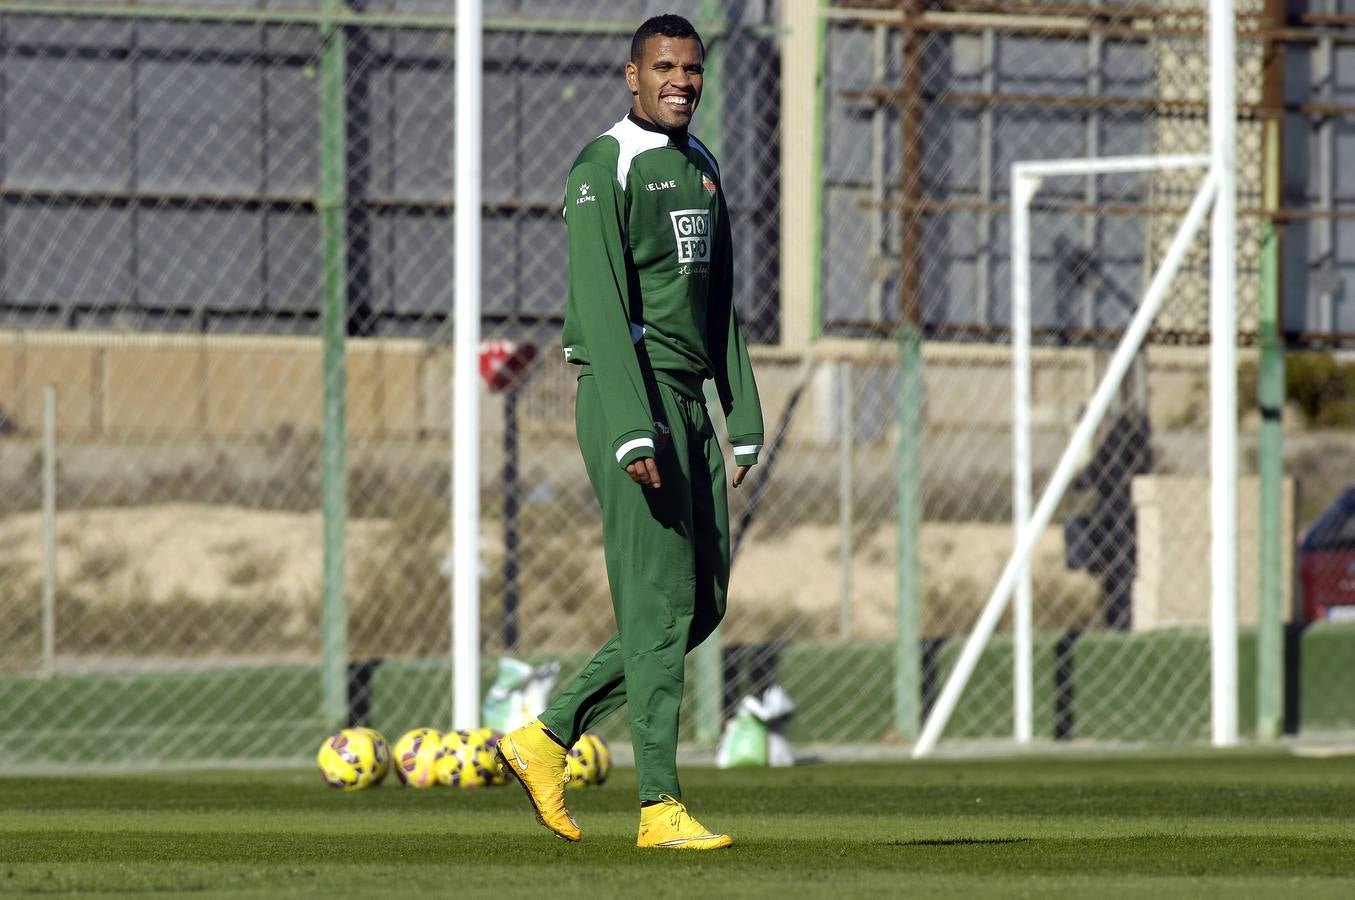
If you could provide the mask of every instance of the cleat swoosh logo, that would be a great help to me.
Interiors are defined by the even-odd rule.
[[[529,767],[528,763],[522,759],[516,748],[516,746],[510,742],[510,746],[513,755],[514,761],[520,769],[522,771],[527,771]]]
[[[657,846],[665,847],[678,846],[684,845],[695,841],[714,840],[720,839],[721,835],[709,834],[690,838],[674,839],[658,843]]]

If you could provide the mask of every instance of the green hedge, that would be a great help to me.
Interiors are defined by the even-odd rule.
[[[1355,726],[1355,623],[1330,624],[1317,622],[1303,632],[1299,672],[1301,686],[1299,708],[1302,730],[1313,733],[1350,730]]]
[[[319,668],[305,664],[197,671],[0,678],[0,709],[7,710],[7,727],[0,730],[0,770],[164,760],[186,763],[219,759],[306,759],[323,736]],[[1209,636],[1201,629],[1128,634],[1092,632],[1079,637],[1072,649],[1073,738],[1137,743],[1203,741],[1209,737]],[[791,726],[792,741],[870,743],[893,738],[894,646],[886,641],[845,643],[791,643],[781,648],[778,678],[800,708]],[[1320,624],[1307,628],[1300,637],[1299,710],[1302,732],[1355,731],[1355,624]],[[417,725],[444,725],[450,721],[450,664],[444,659],[390,659],[376,667],[371,686],[371,723],[392,737]],[[1012,645],[1009,635],[997,635],[980,657],[972,684],[983,686],[984,696],[968,691],[945,733],[948,738],[1004,738],[1012,735]],[[1039,634],[1035,646],[1035,733],[1042,738],[1054,735],[1057,634]],[[1253,732],[1255,719],[1255,635],[1247,631],[1239,636],[1239,728],[1244,735]],[[956,637],[935,648],[931,692],[936,694],[958,658],[963,641]],[[536,658],[532,661],[560,660],[562,684],[587,662],[586,654]],[[611,740],[626,740],[626,717],[620,713],[600,730]],[[486,660],[482,674],[486,686],[493,680],[495,660]],[[683,739],[692,740],[690,709],[683,719]]]

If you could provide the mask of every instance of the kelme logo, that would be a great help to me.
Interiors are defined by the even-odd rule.
[[[708,210],[700,209],[670,211],[680,264],[710,261],[711,251],[710,214]]]

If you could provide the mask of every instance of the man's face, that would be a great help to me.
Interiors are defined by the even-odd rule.
[[[626,79],[633,96],[632,110],[635,115],[668,131],[685,130],[690,123],[702,93],[703,54],[699,40],[693,37],[683,38],[652,36],[646,40],[640,62],[630,61],[626,63]]]

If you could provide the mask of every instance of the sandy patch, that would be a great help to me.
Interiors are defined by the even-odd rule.
[[[267,602],[312,610],[321,592],[323,558],[321,514],[190,504],[83,510],[59,515],[57,584],[95,602],[128,599],[168,604],[185,597],[205,602]],[[837,527],[813,524],[790,527],[745,543],[733,571],[726,639],[734,641],[841,637],[842,577]],[[954,633],[968,629],[998,579],[1010,549],[1011,529],[1005,525],[934,523],[923,526],[920,554],[924,590],[923,629],[926,634]],[[581,545],[556,534],[548,567],[523,572],[524,639],[535,622],[546,630],[530,637],[533,643],[590,645],[613,627],[601,547],[588,538]],[[387,520],[352,520],[348,527],[350,599],[355,608],[380,600],[383,620],[400,609],[400,594],[423,593],[403,598],[407,607],[435,609],[445,615],[446,577],[438,569],[446,548],[446,532],[421,537],[418,546],[400,547]],[[895,630],[895,529],[882,526],[856,535],[849,571],[849,636],[887,640]],[[1065,628],[1093,611],[1098,587],[1087,575],[1065,570],[1060,530],[1050,528],[1038,543],[1033,569],[1037,592],[1036,625]],[[41,572],[41,516],[32,512],[0,521],[0,577],[38,579]],[[497,522],[484,523],[481,562],[489,577],[500,569],[503,553]],[[381,651],[400,652],[403,641],[382,627]],[[489,586],[500,583],[491,576],[482,603],[489,610],[499,601]],[[416,576],[400,581],[397,561],[414,567]],[[554,552],[570,554],[573,563],[566,566]],[[361,585],[377,594],[361,597]]]
[[[760,541],[746,543],[733,571],[727,633],[734,640],[767,640],[786,630],[808,631],[819,637],[841,637],[843,568],[838,527],[829,525],[801,525]],[[978,523],[927,523],[922,528],[920,555],[924,595],[922,628],[925,634],[955,633],[970,627],[999,579],[1012,547],[1010,526]],[[883,526],[857,538],[848,569],[848,617],[850,637],[887,639],[894,634],[896,582],[896,530]],[[1091,612],[1097,597],[1097,583],[1083,572],[1071,572],[1064,567],[1062,530],[1051,527],[1038,540],[1032,570],[1037,593],[1036,622],[1067,619]]]
[[[246,600],[266,594],[270,599],[301,603],[314,598],[320,591],[323,561],[321,513],[276,511],[198,504],[176,504],[148,507],[82,510],[58,514],[56,533],[58,585],[97,587],[102,595],[162,602],[185,596],[205,599]],[[40,578],[42,560],[41,513],[27,513],[0,520],[0,560],[22,566],[29,577]],[[349,553],[360,552],[380,538],[388,526],[380,520],[353,520],[348,525]]]

